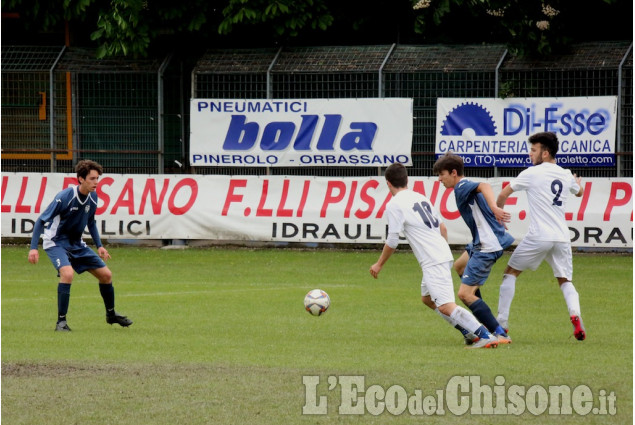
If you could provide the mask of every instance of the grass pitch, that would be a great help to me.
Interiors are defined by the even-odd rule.
[[[57,277],[43,252],[38,266],[27,263],[28,247],[2,247],[2,420],[9,424],[219,424],[392,423],[505,424],[527,422],[538,424],[633,423],[633,374],[633,257],[583,254],[574,256],[574,283],[579,292],[588,339],[582,343],[574,340],[563,297],[547,265],[519,277],[510,323],[513,345],[492,350],[464,350],[461,335],[420,303],[420,270],[411,252],[395,253],[376,281],[367,273],[380,251],[351,251],[264,249],[192,249],[181,251],[123,247],[110,247],[118,311],[135,321],[129,329],[106,325],[103,304],[94,278],[86,273],[75,278],[68,317],[72,334],[55,333]],[[339,408],[347,402],[340,382],[348,375],[363,376],[364,386],[356,395],[364,402],[365,391],[375,384],[386,390],[398,384],[410,396],[420,389],[425,396],[442,392],[453,376],[479,376],[482,384],[506,390],[510,387],[588,386],[593,391],[593,406],[601,408],[598,394],[615,395],[616,414],[533,414],[528,408],[520,415],[455,415],[449,411],[418,418],[407,411],[396,416],[386,409],[376,417],[365,408],[363,415],[342,415]],[[312,317],[302,309],[304,294],[315,287],[328,291],[333,305],[323,317]],[[498,261],[482,293],[495,313],[500,280],[508,255]],[[321,401],[327,406],[327,415],[303,415],[303,406]],[[318,376],[320,380],[308,402],[303,376]]]

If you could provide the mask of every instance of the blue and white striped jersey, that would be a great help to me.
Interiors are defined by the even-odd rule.
[[[473,240],[472,241],[474,248],[483,252],[494,252],[499,251],[508,247],[514,242],[514,238],[510,234],[505,231],[505,227],[497,221],[494,214],[481,193],[476,191],[479,183],[463,178],[455,185],[454,190],[457,206],[461,215],[471,232]]]
[[[44,249],[56,246],[69,247],[78,245],[83,246],[87,245],[82,240],[83,232],[87,227],[97,247],[102,246],[94,217],[97,208],[98,198],[96,192],[91,192],[85,198],[78,190],[78,186],[72,186],[56,194],[54,199],[35,222],[31,244],[31,249],[37,249],[39,237],[43,230],[43,245]]]

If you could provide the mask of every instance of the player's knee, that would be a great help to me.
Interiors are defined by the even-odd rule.
[[[460,288],[457,294],[458,298],[466,305],[472,301],[473,296],[470,291],[465,289],[466,288]]]
[[[439,311],[445,315],[448,316],[450,316],[456,307],[456,304],[454,303],[447,303],[438,307]]]
[[[97,276],[99,280],[100,283],[112,283],[112,273],[107,266],[103,268],[98,270]]]
[[[74,270],[70,267],[61,267],[63,268],[59,269],[60,282],[65,283],[72,283],[74,275]]]
[[[425,305],[434,310],[435,308],[436,310],[436,304],[432,301],[430,296],[422,296],[422,301]]]

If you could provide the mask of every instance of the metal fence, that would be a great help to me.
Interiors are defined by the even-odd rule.
[[[417,46],[395,45],[287,48],[273,49],[209,50],[188,69],[187,60],[168,57],[145,61],[95,60],[87,50],[13,47],[2,47],[2,168],[7,171],[69,171],[78,157],[90,157],[99,161],[111,172],[141,173],[262,174],[344,176],[378,175],[383,171],[375,167],[246,168],[240,167],[178,167],[186,163],[189,131],[186,107],[189,97],[253,99],[407,97],[414,98],[413,175],[429,175],[434,161],[436,100],[441,97],[476,98],[511,97],[618,96],[617,165],[613,167],[573,169],[587,177],[632,177],[633,54],[631,41],[577,44],[569,53],[538,60],[512,57],[502,45],[474,46]],[[472,176],[485,177],[515,175],[520,170],[507,168],[476,168],[469,171]]]
[[[138,61],[113,60],[96,60],[93,50],[70,48],[7,46],[2,48],[2,168],[6,171],[70,171],[78,159],[91,158],[105,165],[110,173],[162,173],[174,157],[182,158],[182,114],[174,113],[175,96],[167,96],[165,73],[171,57]],[[181,96],[182,91],[178,91],[176,102]]]

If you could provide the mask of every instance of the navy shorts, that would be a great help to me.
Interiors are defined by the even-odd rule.
[[[489,276],[493,265],[503,255],[503,250],[492,252],[482,252],[478,250],[474,250],[470,245],[466,249],[469,255],[469,259],[463,275],[461,279],[462,283],[470,286],[479,285],[483,285]]]
[[[98,269],[106,266],[105,262],[91,249],[87,246],[75,246],[67,248],[58,246],[55,246],[44,250],[58,272],[60,268],[66,266],[72,266],[72,267],[76,273],[80,274],[87,270]]]

